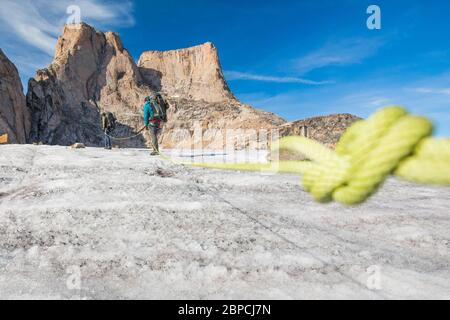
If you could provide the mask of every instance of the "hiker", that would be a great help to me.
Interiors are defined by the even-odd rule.
[[[158,135],[161,130],[161,123],[167,121],[166,109],[167,109],[166,105],[161,95],[157,94],[156,95],[145,98],[144,111],[143,109],[144,117],[144,123],[146,128],[149,133],[153,150],[150,155],[160,155],[159,148],[158,139]]]
[[[111,133],[115,128],[116,119],[113,113],[109,112],[106,112],[102,113],[102,128],[105,135],[104,141],[105,145],[105,149],[110,150],[112,149],[112,145],[110,135]]]

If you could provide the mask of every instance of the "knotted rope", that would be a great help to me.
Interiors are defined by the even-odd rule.
[[[433,128],[432,123],[426,118],[411,115],[403,108],[395,106],[383,109],[376,113],[366,120],[359,121],[349,128],[341,138],[335,151],[315,141],[302,137],[295,136],[282,138],[273,148],[275,152],[284,149],[304,154],[311,161],[283,161],[266,164],[211,164],[205,163],[193,164],[196,166],[221,169],[246,170],[270,170],[280,172],[303,174],[303,184],[306,190],[311,193],[316,200],[322,202],[336,201],[346,204],[358,204],[367,200],[387,178],[391,174],[413,182],[450,186],[450,139],[431,139]]]

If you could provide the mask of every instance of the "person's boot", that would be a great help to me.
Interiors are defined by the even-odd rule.
[[[150,153],[151,156],[155,156],[159,155],[159,152],[154,150]]]

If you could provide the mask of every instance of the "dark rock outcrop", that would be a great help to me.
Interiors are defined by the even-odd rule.
[[[8,134],[8,142],[21,144],[25,143],[30,130],[30,116],[26,107],[26,103],[22,85],[17,69],[11,61],[6,56],[0,48],[0,134]]]

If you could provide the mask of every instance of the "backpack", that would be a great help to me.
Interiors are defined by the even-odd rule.
[[[166,122],[167,122],[167,107],[165,102],[161,96],[156,96],[151,103],[151,105],[153,109],[154,114],[154,118],[160,119],[161,121]],[[159,98],[159,102],[158,104],[158,99],[156,98]]]

